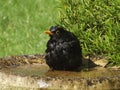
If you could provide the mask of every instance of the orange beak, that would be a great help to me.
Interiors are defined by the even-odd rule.
[[[53,35],[53,33],[49,30],[45,31],[45,33],[49,35]]]

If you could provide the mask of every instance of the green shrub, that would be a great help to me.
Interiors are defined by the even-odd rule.
[[[81,41],[82,46],[84,55],[90,54],[95,55],[106,55],[111,57],[111,61],[116,64],[120,64],[120,52],[119,54],[120,48],[120,9],[120,1],[118,0],[59,0],[57,1],[61,1],[61,5],[59,15],[60,20],[59,24],[67,28],[72,32],[76,34]],[[118,58],[119,60],[117,61],[116,59]]]

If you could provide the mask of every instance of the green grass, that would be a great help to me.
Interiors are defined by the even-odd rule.
[[[48,36],[44,34],[44,30],[48,29],[50,26],[55,24],[57,20],[57,8],[56,10],[57,2],[54,0],[0,0],[0,57],[13,55],[30,54],[35,54],[44,53],[46,47],[46,43],[49,37]]]
[[[115,64],[120,65],[120,26],[120,0],[61,0],[61,5],[62,7],[60,9],[60,24],[65,27],[69,29],[70,31],[75,33],[81,41],[83,52],[84,55],[96,55],[109,56],[113,64]]]

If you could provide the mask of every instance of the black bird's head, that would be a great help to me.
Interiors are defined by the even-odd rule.
[[[54,37],[59,38],[63,36],[65,34],[66,30],[61,26],[51,26],[49,30],[48,30],[44,32],[50,36],[50,37]]]

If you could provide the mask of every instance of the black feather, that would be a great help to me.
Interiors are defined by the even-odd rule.
[[[67,31],[62,27],[58,26],[54,26],[53,28],[53,25],[50,29],[51,32],[55,34],[51,35],[50,34],[50,38],[47,44],[46,54],[45,56],[46,62],[50,67],[51,68],[58,70],[75,70],[81,66],[82,64],[82,48],[81,48],[79,40],[78,40],[74,34],[68,31]],[[60,33],[55,33],[58,32]]]

